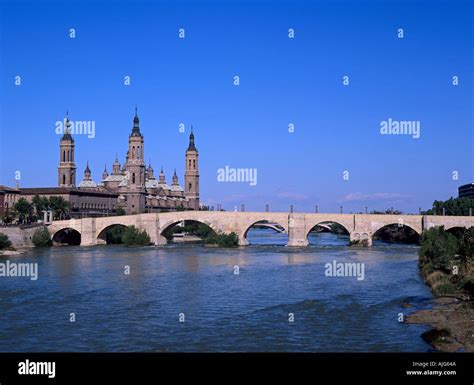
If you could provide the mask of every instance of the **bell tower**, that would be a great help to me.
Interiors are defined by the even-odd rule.
[[[184,178],[185,184],[184,188],[185,192],[185,196],[189,199],[190,203],[189,207],[195,210],[199,210],[199,182],[198,159],[199,155],[196,147],[195,146],[193,129],[191,126],[191,133],[189,139],[189,145],[185,157],[185,174]]]
[[[144,160],[144,138],[140,131],[139,124],[139,120],[137,112],[137,108],[135,108],[135,116],[133,122],[133,128],[131,134],[129,135],[128,158],[126,165],[126,171],[128,174],[128,181],[127,204],[129,214],[136,214],[144,212],[145,208],[145,198],[146,168]]]
[[[58,169],[58,187],[76,188],[76,166],[74,162],[74,146],[75,148],[74,140],[70,132],[70,123],[68,117],[68,111],[66,117],[64,121],[64,131],[63,136],[60,141],[60,159]]]

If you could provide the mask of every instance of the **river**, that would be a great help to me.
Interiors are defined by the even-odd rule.
[[[419,335],[429,327],[398,322],[398,314],[412,311],[432,297],[418,273],[417,260],[418,247],[374,242],[373,248],[348,248],[346,238],[327,233],[311,234],[309,248],[285,248],[286,235],[255,229],[247,236],[253,245],[231,249],[208,248],[201,245],[181,244],[153,247],[129,248],[118,246],[36,248],[16,257],[9,257],[12,262],[38,262],[38,279],[0,277],[0,352],[45,351],[94,351],[105,352],[128,351],[170,352],[259,351],[303,351],[310,352],[367,351],[422,352],[431,350]],[[325,264],[335,261],[364,263],[364,280],[353,277],[326,277]],[[403,307],[406,301],[414,305],[409,308]],[[69,322],[74,312],[75,322]]]

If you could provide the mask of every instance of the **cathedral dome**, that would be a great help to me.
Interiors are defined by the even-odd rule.
[[[84,180],[79,183],[78,188],[96,188],[97,186],[97,185],[94,181],[90,180]]]

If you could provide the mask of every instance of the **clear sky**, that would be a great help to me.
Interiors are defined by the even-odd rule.
[[[184,158],[190,128],[193,124],[197,147],[200,153],[201,201],[231,210],[243,202],[248,210],[263,210],[268,202],[271,210],[287,210],[291,203],[296,211],[313,211],[317,203],[321,212],[338,211],[341,204],[346,212],[394,207],[406,212],[418,212],[418,207],[429,208],[433,200],[457,196],[457,186],[474,181],[473,124],[473,2],[461,1],[269,1],[29,1],[1,2],[0,184],[14,186],[16,170],[21,172],[20,187],[56,186],[60,136],[55,131],[55,123],[63,118],[67,109],[71,120],[95,122],[95,138],[75,135],[78,184],[88,159],[94,180],[98,183],[106,162],[109,172],[116,153],[123,164],[136,104],[145,141],[145,159],[153,164],[156,175],[163,166],[169,183],[175,167],[183,184]],[[380,123],[389,119],[401,121],[418,121],[421,128],[418,140],[409,135],[380,135]],[[218,182],[217,170],[226,167],[257,169],[257,184]],[[296,31],[293,40],[287,36],[290,27]],[[185,39],[178,38],[179,28],[185,29]],[[179,133],[179,123],[185,123],[185,133]],[[343,76],[349,76],[349,86],[343,85]],[[130,86],[124,84],[124,76],[130,76]],[[240,85],[234,85],[234,76],[240,76]],[[398,29],[403,28],[404,38],[398,38]],[[459,84],[453,86],[453,76],[458,76]],[[294,133],[289,132],[288,124],[294,123]],[[70,38],[70,28],[75,29],[75,38]]]

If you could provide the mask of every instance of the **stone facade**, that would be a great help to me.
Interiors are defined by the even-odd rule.
[[[20,196],[20,190],[15,188],[11,188],[6,186],[0,185],[0,217],[3,217],[3,215],[13,208],[13,207],[18,200]]]
[[[116,213],[115,212],[117,207],[118,195],[101,189],[89,189],[85,191],[84,189],[68,187],[60,187],[56,188],[25,188],[21,189],[21,197],[25,198],[31,202],[34,196],[36,195],[49,198],[53,196],[59,196],[65,199],[71,205],[70,212],[71,217],[78,218],[88,216],[102,216]]]

